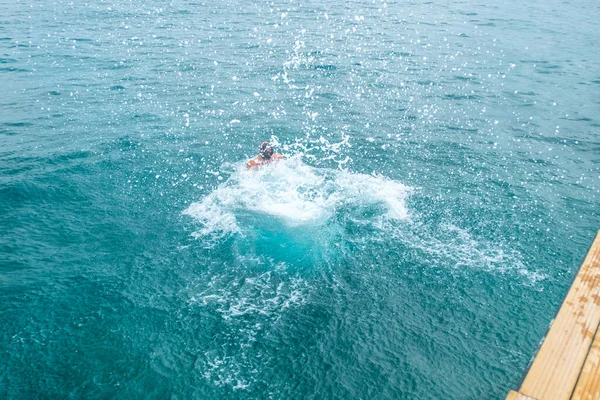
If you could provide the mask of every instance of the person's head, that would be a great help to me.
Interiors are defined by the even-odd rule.
[[[272,147],[269,143],[265,141],[260,145],[259,150],[259,154],[263,159],[267,160],[271,158],[274,152],[274,151]]]

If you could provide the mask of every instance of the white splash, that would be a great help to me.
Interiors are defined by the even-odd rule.
[[[191,216],[202,223],[204,227],[195,234],[201,236],[209,234],[227,234],[240,232],[239,219],[242,215],[253,214],[255,222],[261,217],[278,219],[282,223],[291,226],[310,224],[321,224],[335,215],[336,211],[346,207],[378,207],[382,209],[385,218],[399,220],[409,219],[409,214],[405,201],[413,189],[398,182],[379,175],[370,175],[353,173],[346,171],[311,167],[303,163],[298,156],[255,170],[248,171],[242,166],[225,182],[220,185],[211,193],[199,202],[191,204],[183,213]]]

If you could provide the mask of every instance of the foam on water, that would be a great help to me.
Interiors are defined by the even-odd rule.
[[[308,259],[309,265],[329,256],[346,242],[359,243],[366,246],[388,246],[394,243],[402,243],[409,248],[422,252],[425,258],[450,268],[465,268],[484,269],[494,273],[515,273],[531,285],[546,278],[544,274],[529,269],[519,253],[507,246],[475,236],[468,230],[460,227],[460,221],[448,222],[441,221],[424,223],[416,213],[412,218],[406,202],[414,190],[410,187],[380,175],[369,175],[309,166],[296,156],[276,164],[250,171],[240,164],[227,180],[198,202],[191,204],[183,213],[197,219],[203,226],[192,235],[202,240],[203,245],[211,246],[224,237],[234,234],[246,237],[256,230],[261,233],[250,238],[253,253],[260,254],[260,245],[280,262],[297,262],[302,254],[318,250],[317,258]],[[345,232],[341,240],[338,232]]]
[[[203,228],[194,234],[198,237],[213,234],[219,235],[237,233],[244,233],[243,221],[250,221],[255,225],[260,225],[262,220],[272,221],[273,218],[287,226],[320,225],[332,218],[338,210],[350,207],[362,209],[371,207],[380,208],[383,217],[395,220],[409,220],[409,213],[405,201],[413,189],[401,183],[379,175],[368,175],[339,170],[312,167],[302,162],[299,155],[284,161],[255,170],[248,171],[240,165],[227,181],[218,186],[215,190],[199,202],[191,204],[184,212],[202,223]]]
[[[190,300],[193,303],[197,302],[205,307],[212,305],[218,314],[225,320],[247,315],[258,314],[265,316],[272,316],[294,305],[301,304],[305,301],[303,295],[306,284],[301,278],[287,276],[285,265],[280,264],[274,270],[265,272],[255,276],[248,276],[240,282],[236,280],[230,280],[223,276],[216,277],[208,284],[206,289],[199,293]],[[287,279],[280,279],[283,275]]]
[[[408,244],[413,248],[421,251],[430,262],[457,269],[468,268],[485,270],[495,274],[504,274],[509,273],[521,278],[525,284],[533,286],[539,281],[546,279],[546,275],[539,271],[529,269],[523,260],[524,256],[517,251],[501,243],[493,242],[478,238],[468,230],[451,223],[444,222],[434,226],[433,231],[418,228],[410,232],[406,231],[401,232],[395,231],[393,236],[399,235],[398,239]]]
[[[256,349],[257,343],[265,341],[276,326],[281,317],[289,311],[306,304],[310,289],[309,283],[293,272],[283,263],[279,263],[266,272],[254,271],[248,265],[270,263],[263,257],[253,259],[246,257],[239,257],[235,266],[231,269],[225,269],[212,275],[209,282],[197,282],[193,290],[197,292],[189,301],[191,307],[198,308],[220,319],[221,331],[215,334],[213,339],[221,344],[208,349],[197,361],[197,365],[203,376],[208,382],[216,386],[228,386],[235,390],[244,390],[254,383],[260,373],[259,363],[252,354]],[[259,351],[261,357],[267,358],[268,354]]]

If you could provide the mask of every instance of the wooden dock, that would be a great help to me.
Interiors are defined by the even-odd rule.
[[[535,400],[600,399],[600,335],[598,328],[600,321],[600,231],[596,237],[580,269],[533,362],[518,391],[511,391],[506,400]]]

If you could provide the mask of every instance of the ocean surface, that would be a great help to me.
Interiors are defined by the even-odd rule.
[[[600,2],[586,0],[560,1],[300,1],[14,1],[0,0],[0,399],[501,399],[519,383],[600,226]],[[266,139],[287,159],[255,171],[246,171],[245,163]]]

